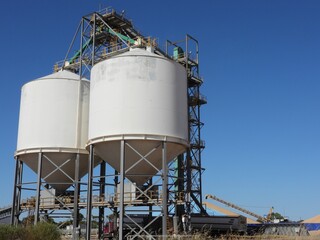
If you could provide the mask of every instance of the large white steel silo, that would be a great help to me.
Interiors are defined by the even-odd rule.
[[[88,153],[84,147],[88,139],[88,118],[90,81],[83,79],[80,81],[79,75],[66,71],[61,71],[35,80],[27,83],[22,87],[17,149],[15,154],[17,159],[18,158],[37,173],[38,169],[38,154],[43,152],[43,160],[41,176],[46,182],[59,191],[67,189],[73,182],[75,175],[75,159],[79,153],[80,159],[79,176],[81,177],[87,173],[88,160]]]
[[[161,161],[162,155],[161,148],[156,148],[163,142],[167,142],[167,162],[171,161],[175,157],[185,151],[188,144],[188,119],[187,96],[187,80],[185,68],[171,60],[142,49],[132,49],[131,51],[116,56],[96,64],[91,71],[90,109],[89,114],[89,145],[94,145],[95,153],[117,170],[120,171],[120,141],[125,140],[132,148],[127,148],[125,152],[125,166],[127,178],[140,185],[157,173],[157,169],[161,169]],[[146,155],[150,164],[142,159]]]

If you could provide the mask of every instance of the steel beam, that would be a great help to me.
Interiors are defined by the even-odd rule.
[[[21,208],[20,204],[21,202],[22,183],[23,177],[23,163],[18,157],[19,163],[19,168],[18,177],[17,188],[18,190],[16,202],[16,210],[15,223],[13,224],[17,225],[19,223],[19,219]]]
[[[177,157],[177,177],[175,185],[176,189],[177,187],[176,198],[177,200],[181,200],[182,195],[184,192],[184,169],[183,167],[184,155],[182,154]],[[184,205],[177,205],[176,203],[175,210],[175,215],[179,217],[180,216],[182,216],[185,210],[184,209]]]
[[[125,141],[123,140],[121,140],[120,153],[120,203],[119,230],[119,240],[122,240],[123,238],[123,230],[124,212],[125,214],[124,207],[124,188],[125,170]]]
[[[17,208],[18,210],[16,203],[17,205],[17,186],[19,171],[19,160],[17,157],[15,167],[14,181],[13,198],[11,212],[11,225],[14,225],[15,221],[15,217],[17,213]]]
[[[106,162],[104,161],[102,161],[100,165],[100,191],[99,193],[100,201],[104,200],[105,196],[105,184],[106,166]],[[99,238],[101,238],[103,234],[104,220],[104,215],[105,211],[104,210],[104,206],[100,206],[102,207],[99,207]]]
[[[42,166],[42,158],[43,154],[44,153],[40,152],[38,154],[38,167],[37,180],[37,184],[36,201],[35,212],[34,221],[34,225],[36,225],[37,224],[39,220],[40,209],[40,198],[41,184]]]
[[[167,159],[167,144],[168,143],[164,142],[162,144],[162,239],[165,240],[167,237],[167,217],[168,217],[167,212],[168,208],[167,210],[168,197],[167,195],[168,183],[168,178]]]
[[[117,227],[118,227],[117,225],[119,216],[118,212],[118,208],[115,206],[113,209],[113,222],[114,222],[113,226],[113,230],[116,231],[117,231]],[[114,193],[117,193],[117,187],[119,183],[119,174],[117,170],[114,170]]]
[[[78,153],[75,160],[75,168],[74,187],[74,198],[73,217],[73,239],[76,240],[79,238],[78,232],[79,214],[79,194],[80,190],[79,177],[80,156],[80,154]]]
[[[93,31],[92,37],[93,39],[92,44],[92,48],[91,65],[94,66],[95,58],[95,46],[96,42],[95,44],[96,30],[96,18],[97,14],[95,14],[97,13],[93,14],[93,26],[92,33]]]
[[[83,47],[83,42],[84,26],[84,18],[82,18],[80,25],[81,25],[80,34],[80,52],[79,61],[80,63],[79,74],[81,80],[83,76],[83,69],[82,71],[83,65],[82,67],[83,52],[82,45]]]
[[[93,171],[94,153],[94,146],[91,144],[89,148],[89,153],[88,172],[88,176],[87,195],[87,205],[86,224],[86,239],[89,240],[91,239],[91,227],[92,209],[92,179]]]

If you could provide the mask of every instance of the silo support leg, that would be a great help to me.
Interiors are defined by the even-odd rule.
[[[43,155],[41,151],[38,155],[38,168],[37,185],[36,202],[35,210],[34,225],[36,225],[37,224],[39,220],[40,206],[40,200],[41,182],[42,164],[42,157]]]
[[[18,169],[19,167],[18,174],[17,190],[18,189],[16,200],[16,213],[15,220],[14,224],[17,225],[19,222],[19,218],[21,211],[21,205],[20,207],[21,201],[22,188],[23,170],[23,163],[20,159],[19,162]]]
[[[120,203],[119,230],[119,240],[122,240],[123,238],[123,229],[124,211],[124,187],[125,169],[125,141],[123,140],[121,141],[120,152],[120,197]]]
[[[92,208],[92,180],[93,170],[94,152],[94,146],[92,145],[90,145],[89,162],[88,168],[89,168],[88,174],[88,178],[87,201],[87,207],[86,226],[86,239],[89,240],[91,239],[91,226]]]
[[[73,217],[73,239],[76,240],[78,239],[78,226],[79,208],[79,192],[80,188],[79,181],[79,168],[80,154],[78,153],[75,160],[75,171],[74,186],[75,190],[74,191],[74,198]]]
[[[100,201],[103,202],[105,201],[105,184],[106,166],[106,162],[104,161],[102,161],[100,165],[100,191],[99,193],[100,197]],[[104,212],[105,214],[104,207],[102,206],[100,207],[99,208],[99,238],[101,238],[103,234],[104,220]]]
[[[19,159],[16,159],[16,163],[14,179],[14,184],[13,199],[11,211],[11,225],[14,225],[18,207],[17,204],[17,185],[19,173]]]
[[[163,142],[162,147],[162,190],[162,213],[163,211],[162,218],[162,236],[163,240],[167,239],[166,238],[167,232],[167,192],[168,186],[167,159],[167,143],[165,142]]]

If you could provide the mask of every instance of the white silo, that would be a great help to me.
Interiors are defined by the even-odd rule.
[[[188,119],[187,96],[187,80],[185,68],[176,62],[143,49],[132,49],[131,51],[116,56],[96,64],[91,71],[90,109],[89,114],[89,145],[94,145],[95,153],[117,170],[120,171],[120,143],[123,139],[141,154],[129,149],[125,152],[125,168],[128,179],[140,185],[144,183],[153,175],[157,173],[156,169],[161,169],[162,148],[156,148],[163,142],[167,142],[167,162],[171,161],[175,157],[185,151],[188,144]],[[147,155],[151,164],[141,161],[141,157]],[[152,148],[156,150],[148,155]],[[132,167],[138,160],[139,164]]]
[[[88,157],[88,153],[85,148],[88,137],[88,117],[89,99],[90,81],[83,79],[80,81],[79,75],[66,71],[61,71],[35,80],[27,83],[22,87],[20,111],[17,149],[15,156],[37,173],[38,169],[38,153],[43,153],[42,178],[53,187],[59,191],[63,191],[71,185],[75,176],[75,159],[78,153],[80,154],[80,164],[79,173],[80,177],[87,173]]]

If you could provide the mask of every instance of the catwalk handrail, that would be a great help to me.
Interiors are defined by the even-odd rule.
[[[147,204],[154,203],[158,205],[162,203],[162,191],[149,191],[144,194],[133,192],[124,192],[124,203],[127,205],[143,205]],[[61,195],[63,196],[48,197],[40,199],[40,209],[50,209],[68,206],[68,208],[73,208],[74,199],[72,195],[67,196]],[[119,193],[114,194],[102,196],[94,195],[92,198],[92,203],[93,207],[117,205],[119,204]],[[21,209],[31,209],[35,207],[36,202],[34,197],[32,197],[22,201],[20,205]],[[79,196],[79,207],[86,207],[87,196]],[[176,200],[179,205],[184,203],[184,194],[179,194]]]

